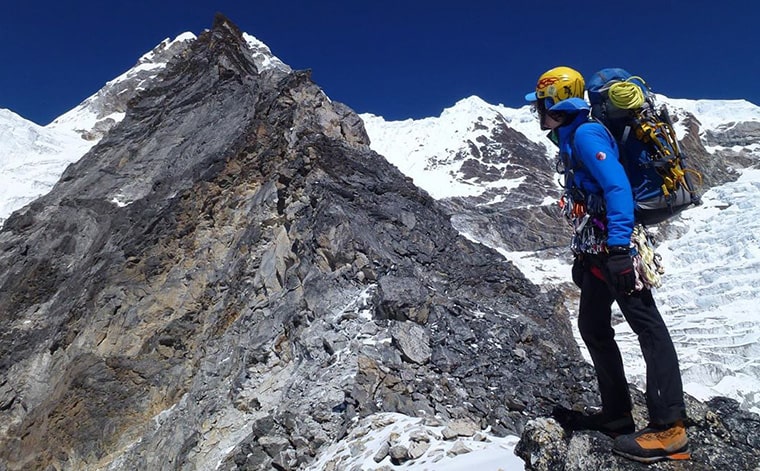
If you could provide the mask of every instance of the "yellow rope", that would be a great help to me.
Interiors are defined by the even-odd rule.
[[[608,93],[610,101],[617,107],[621,109],[636,109],[641,107],[645,101],[645,96],[641,87],[630,80],[636,79],[644,83],[640,77],[632,76],[625,81],[613,83],[609,88]]]

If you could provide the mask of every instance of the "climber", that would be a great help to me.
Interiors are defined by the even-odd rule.
[[[667,328],[658,310],[648,285],[639,279],[633,263],[642,263],[632,241],[635,226],[632,190],[625,172],[619,161],[617,144],[604,126],[589,117],[590,105],[583,99],[585,83],[581,74],[570,67],[556,67],[540,75],[534,92],[525,95],[536,113],[541,129],[549,131],[549,137],[559,148],[558,168],[564,175],[565,187],[560,206],[574,230],[572,279],[581,290],[578,319],[580,334],[589,351],[596,372],[602,405],[600,413],[583,413],[562,408],[555,409],[555,418],[567,428],[597,430],[615,437],[613,451],[628,458],[646,463],[669,459],[689,459],[688,441],[684,424],[685,408],[677,354]],[[631,412],[632,403],[620,353],[611,324],[612,302],[617,304],[638,338],[646,366],[646,399],[650,423],[637,433]]]

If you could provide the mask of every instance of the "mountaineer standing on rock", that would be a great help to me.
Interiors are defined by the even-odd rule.
[[[548,130],[550,139],[559,147],[558,169],[565,175],[565,193],[561,201],[563,212],[575,229],[573,248],[575,258],[571,278],[581,289],[578,322],[580,333],[590,353],[596,373],[602,401],[602,412],[586,414],[561,408],[555,409],[555,416],[565,428],[597,430],[616,438],[612,451],[628,458],[647,463],[667,459],[689,459],[688,442],[684,424],[685,410],[678,358],[667,328],[657,308],[650,289],[638,280],[633,259],[638,256],[631,241],[635,223],[632,189],[619,158],[618,147],[613,137],[602,124],[589,118],[590,105],[583,99],[585,82],[580,73],[568,67],[556,67],[541,75],[534,90],[525,97],[534,107],[542,130]],[[611,305],[617,303],[626,320],[637,335],[646,365],[646,398],[650,424],[636,433],[631,411],[632,403],[620,353],[611,324]],[[587,231],[594,231],[595,245],[576,243]]]

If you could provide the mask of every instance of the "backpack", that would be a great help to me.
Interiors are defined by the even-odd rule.
[[[686,166],[685,157],[680,149],[671,118],[665,105],[656,108],[654,96],[644,80],[619,68],[607,68],[596,72],[587,83],[587,90],[591,108],[591,117],[605,126],[618,143],[620,158],[632,187],[635,203],[635,217],[637,222],[647,225],[663,222],[692,205],[699,205],[701,201],[696,187],[702,183],[702,174]]]

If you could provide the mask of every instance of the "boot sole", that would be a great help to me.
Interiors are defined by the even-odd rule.
[[[691,458],[690,452],[686,451],[679,451],[666,455],[657,456],[651,457],[646,457],[634,455],[613,449],[613,452],[619,455],[632,460],[648,464],[666,460],[671,460],[675,461],[684,460],[690,460]]]

